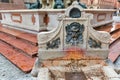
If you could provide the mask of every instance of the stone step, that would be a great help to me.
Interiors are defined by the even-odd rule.
[[[0,31],[11,35],[22,39],[25,40],[26,40],[33,44],[37,45],[37,37],[36,39],[37,35],[36,34],[32,34],[30,33],[24,32],[10,28],[6,27],[3,27],[1,24],[0,27]]]
[[[110,43],[113,44],[116,40],[120,38],[120,28],[118,29],[117,29],[110,33],[111,35],[111,39]]]
[[[26,42],[20,39],[13,36],[10,36],[4,33],[0,32],[0,40],[1,40],[6,43],[15,48],[17,48],[17,50],[23,51],[25,53],[31,56],[32,56],[36,55],[38,51],[38,47],[29,43],[30,42]]]
[[[119,36],[120,32],[120,24],[116,23],[112,24],[114,25],[109,25],[97,27],[94,29],[100,31],[105,31],[110,33],[111,34],[111,38],[110,42],[111,44],[110,45],[114,43],[116,40],[120,38],[120,34]]]
[[[110,32],[110,34],[113,34],[119,31],[120,31],[120,28],[116,29]]]
[[[0,54],[2,54],[4,56],[11,62],[24,72],[26,73],[31,71],[32,68],[35,61],[35,58],[32,58],[26,55],[19,51],[18,51],[7,44],[1,41],[0,42]]]
[[[109,47],[110,47],[109,51],[110,49],[108,57],[112,62],[115,62],[118,57],[119,55],[120,57],[120,23],[114,23],[112,27],[112,25],[110,26],[104,26],[95,28],[96,30],[101,31],[106,31],[110,33],[111,35],[111,39]]]
[[[110,49],[108,57],[112,62],[115,62],[116,60],[120,55],[120,38],[118,39],[111,45],[110,44]]]
[[[107,26],[103,26],[94,28],[95,30],[102,31],[111,32],[112,26],[113,25],[109,25]]]

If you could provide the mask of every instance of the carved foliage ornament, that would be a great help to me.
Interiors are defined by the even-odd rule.
[[[60,38],[58,38],[52,41],[47,43],[46,46],[47,46],[46,49],[50,49],[59,48],[59,46],[61,42],[60,43]]]
[[[66,31],[66,42],[67,44],[76,45],[80,43],[82,44],[83,42],[83,37],[84,27],[83,23],[82,25],[76,22],[71,23],[70,25],[68,25],[65,27]]]
[[[101,48],[101,42],[99,42],[95,40],[90,37],[88,41],[88,43],[91,49],[92,48]]]

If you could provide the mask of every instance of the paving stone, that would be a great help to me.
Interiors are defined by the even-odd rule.
[[[114,63],[116,67],[120,68],[120,55],[115,62],[116,63]]]
[[[120,80],[120,76],[117,74],[113,68],[109,66],[105,66],[104,68],[103,66],[103,70],[106,76],[109,77],[109,80]]]
[[[50,77],[49,73],[49,69],[47,68],[41,68],[39,71],[38,75],[37,80],[51,80]]]

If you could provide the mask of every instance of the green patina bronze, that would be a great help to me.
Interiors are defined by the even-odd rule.
[[[41,5],[39,0],[37,0],[36,3],[28,3],[26,4],[28,9],[40,9],[42,7],[42,3]]]
[[[64,4],[62,0],[54,0],[55,3],[53,8],[56,9],[61,9],[65,8]]]
[[[101,42],[96,41],[90,37],[88,41],[88,43],[91,49],[92,48],[101,48]]]
[[[76,45],[80,43],[82,44],[83,42],[83,35],[84,29],[84,25],[82,25],[76,22],[75,22],[71,23],[71,24],[66,26],[66,42],[67,44]]]
[[[50,49],[59,48],[59,46],[61,42],[60,43],[60,38],[58,38],[54,40],[50,42],[49,42],[46,44],[47,48],[45,49]]]

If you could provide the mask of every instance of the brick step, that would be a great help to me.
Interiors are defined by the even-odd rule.
[[[113,62],[117,61],[116,60],[120,55],[120,38],[118,39],[111,45],[110,46],[110,51],[108,52],[110,52],[108,56],[109,59]]]
[[[119,31],[120,31],[120,28],[118,28],[110,32],[110,34],[113,34]]]
[[[32,56],[36,55],[38,50],[38,47],[29,43],[30,42],[25,42],[22,40],[13,36],[10,36],[4,33],[0,32],[0,40],[1,40],[5,42],[11,46],[18,49],[19,50],[20,50],[29,55]]]
[[[112,37],[111,44],[110,45],[110,49],[108,57],[112,62],[115,62],[120,55],[120,23],[116,23],[115,25],[115,29],[111,32],[110,33]]]
[[[0,26],[0,32],[5,32],[3,33],[9,34],[18,38],[22,38],[20,39],[26,40],[35,45],[37,45],[37,35],[36,34],[32,34],[30,33],[24,32],[10,28],[6,27],[3,27],[1,24]]]
[[[102,31],[111,32],[112,26],[113,25],[108,25],[110,26],[102,26],[94,28],[95,30]]]
[[[116,40],[120,38],[120,34],[119,36],[120,32],[120,24],[116,23],[112,26],[112,25],[105,26],[101,26],[94,29],[100,31],[105,31],[110,33],[111,35],[111,39],[110,43],[112,43],[110,45],[116,41]],[[114,25],[114,29],[113,27]],[[112,29],[113,29],[113,30],[112,31]]]
[[[24,54],[23,53],[16,50],[7,44],[1,41],[0,42],[0,54],[2,54],[4,56],[11,62],[24,72],[26,73],[30,72],[32,68],[35,61],[35,58],[32,58]]]
[[[111,39],[110,43],[112,44],[113,43],[118,39],[120,38],[120,29],[116,29],[115,31],[111,32]]]

